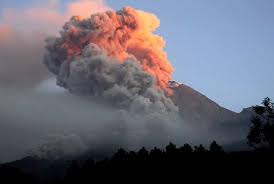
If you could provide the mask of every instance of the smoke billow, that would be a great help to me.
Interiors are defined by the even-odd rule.
[[[130,59],[121,64],[116,61],[109,58],[94,44],[88,44],[83,50],[82,55],[65,62],[61,65],[57,79],[57,84],[68,89],[73,93],[102,97],[107,101],[114,105],[131,110],[135,112],[139,111],[146,112],[153,111],[163,112],[176,111],[177,109],[170,98],[166,97],[163,91],[156,89],[155,85],[154,78],[140,68],[139,64]]]
[[[152,14],[147,13],[128,7],[126,7],[121,10],[116,12],[112,11],[107,11],[104,13],[100,13],[91,15],[90,18],[82,18],[79,16],[72,17],[70,21],[65,24],[61,32],[61,36],[57,38],[53,38],[48,41],[47,48],[49,54],[45,56],[45,62],[51,72],[58,75],[62,66],[71,61],[76,57],[81,57],[86,46],[91,43],[96,45],[105,52],[108,57],[113,58],[119,63],[123,63],[126,61],[130,60],[139,64],[142,70],[146,71],[148,73],[154,78],[156,83],[159,88],[169,91],[167,87],[170,80],[173,68],[168,60],[163,48],[165,44],[164,40],[159,36],[154,34],[153,32],[159,25],[160,21]]]
[[[170,141],[183,143],[189,130],[178,115],[178,109],[169,97],[172,92],[168,87],[168,82],[171,78],[173,69],[163,51],[164,43],[163,39],[152,32],[159,26],[159,20],[153,15],[127,7],[117,12],[110,11],[94,14],[87,18],[73,17],[64,26],[59,37],[48,38],[46,42],[46,53],[44,57],[44,62],[50,72],[54,74],[58,85],[68,90],[70,94],[53,85],[52,80],[46,83],[41,81],[47,73],[39,78],[42,62],[39,62],[44,49],[40,49],[41,41],[45,34],[34,34],[33,41],[37,41],[39,48],[35,44],[25,45],[21,50],[27,49],[26,58],[34,58],[27,63],[17,54],[20,49],[12,45],[13,50],[8,48],[8,44],[3,45],[9,52],[0,52],[1,56],[7,53],[7,57],[17,56],[21,58],[13,59],[14,63],[13,68],[4,67],[0,74],[8,76],[19,84],[7,81],[6,84],[13,86],[8,89],[5,84],[0,86],[0,114],[1,118],[0,139],[0,160],[11,160],[23,156],[27,149],[30,153],[43,158],[57,159],[66,156],[74,156],[89,150],[97,152],[102,152],[123,147],[129,149],[137,149],[143,146],[163,146]],[[21,89],[20,80],[25,78],[41,85],[27,89]],[[8,30],[0,29],[0,35],[9,34]],[[78,5],[96,1],[80,0]],[[10,60],[3,60],[0,64],[11,64]],[[26,72],[20,73],[15,70],[21,71],[26,67]],[[23,37],[28,40],[22,43],[29,43],[28,37]],[[33,60],[37,61],[32,64]]]
[[[67,89],[73,93],[89,95],[102,97],[113,104],[119,107],[124,107],[128,109],[141,110],[145,112],[152,111],[166,112],[171,111],[176,111],[176,107],[171,100],[165,94],[163,90],[167,90],[172,68],[165,55],[162,50],[163,43],[159,36],[153,35],[152,31],[158,26],[158,20],[155,16],[127,7],[120,11],[116,12],[109,11],[102,13],[91,15],[91,18],[85,19],[78,17],[72,17],[70,21],[66,23],[60,37],[56,38],[51,38],[47,40],[47,51],[44,61],[51,72],[57,75],[57,84]]]
[[[92,146],[100,141],[102,145],[111,144],[123,145],[127,148],[135,148],[142,145],[160,145],[176,138],[181,139],[182,127],[178,113],[178,108],[167,95],[171,94],[171,90],[168,86],[168,81],[171,79],[172,67],[163,51],[164,44],[163,39],[153,33],[159,24],[158,20],[154,15],[142,12],[126,6],[123,10],[117,12],[109,11],[102,13],[94,14],[89,18],[84,19],[78,16],[72,17],[69,22],[65,23],[59,37],[54,37],[48,38],[46,47],[47,51],[44,58],[44,63],[52,73],[56,75],[58,85],[66,89],[73,94],[85,97],[87,102],[94,103],[93,100],[98,100],[113,109],[112,119],[102,133],[103,137],[98,135],[87,140]],[[89,127],[94,127],[91,121]],[[95,119],[91,115],[90,119]]]

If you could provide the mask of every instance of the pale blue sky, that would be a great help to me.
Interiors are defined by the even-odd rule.
[[[165,38],[167,44],[165,49],[171,62],[175,68],[174,79],[180,82],[188,85],[201,92],[224,107],[237,111],[245,107],[260,103],[263,98],[268,96],[274,99],[274,0],[156,0],[107,0],[107,2],[112,8],[117,9],[127,5],[156,14],[161,21],[161,26],[157,32]],[[36,0],[31,0],[27,1],[17,0],[10,1],[6,0],[0,0],[0,9],[7,8],[21,8],[29,6]],[[63,0],[63,5],[68,1]]]

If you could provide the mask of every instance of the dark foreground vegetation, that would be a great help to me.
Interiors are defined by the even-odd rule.
[[[143,148],[136,152],[119,149],[111,158],[99,161],[96,161],[91,158],[86,157],[68,161],[68,160],[49,161],[32,158],[26,158],[20,161],[2,165],[0,168],[0,177],[2,181],[7,181],[4,183],[42,183],[77,184],[110,181],[128,182],[139,181],[158,181],[177,178],[184,180],[188,179],[197,180],[214,178],[218,176],[226,177],[229,179],[240,177],[248,179],[259,177],[271,176],[274,161],[273,152],[269,151],[237,152],[225,153],[219,145],[214,141],[208,150],[201,145],[193,148],[188,144],[178,148],[171,143],[163,150],[156,148],[149,151]]]
[[[29,184],[40,183],[72,184],[97,183],[102,183],[108,181],[112,183],[119,182],[133,183],[138,182],[147,183],[148,181],[152,183],[161,182],[165,181],[170,183],[176,180],[179,184],[191,180],[193,184],[198,181],[213,181],[237,183],[241,177],[246,182],[252,180],[259,179],[259,183],[266,183],[265,179],[270,179],[267,183],[272,183],[274,175],[273,167],[274,163],[274,125],[273,104],[268,97],[263,102],[263,106],[254,106],[255,115],[252,117],[250,131],[247,137],[247,142],[255,150],[244,152],[224,152],[223,148],[214,141],[210,145],[208,150],[202,145],[192,147],[189,143],[177,148],[176,144],[171,143],[163,149],[155,148],[151,150],[143,148],[136,152],[119,149],[112,157],[97,161],[93,159],[92,155],[87,155],[72,159],[62,159],[53,161],[31,158],[27,158],[7,164],[0,165],[0,183],[25,183]],[[222,179],[218,179],[221,175]]]

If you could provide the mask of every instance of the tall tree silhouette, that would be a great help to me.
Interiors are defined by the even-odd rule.
[[[175,154],[177,150],[176,145],[170,142],[169,145],[166,146],[166,153],[169,155],[174,155]]]
[[[265,98],[262,103],[262,106],[254,106],[253,109],[255,113],[255,114],[251,119],[251,125],[249,133],[247,137],[249,145],[256,148],[257,149],[267,149],[274,150],[274,111],[273,109],[274,105],[271,100],[270,98]]]
[[[209,147],[210,152],[215,153],[223,153],[224,152],[223,148],[219,145],[218,145],[216,141],[213,141],[210,145],[210,149]]]
[[[201,143],[199,146],[194,146],[194,152],[199,153],[203,153],[207,152],[207,151]]]
[[[193,150],[191,146],[192,145],[186,144],[183,145],[183,146],[179,148],[179,152],[182,153],[189,153],[189,154],[193,152]]]

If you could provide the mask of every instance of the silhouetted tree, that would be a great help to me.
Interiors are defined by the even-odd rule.
[[[121,149],[117,149],[119,150],[114,154],[113,159],[116,160],[122,160],[126,159],[127,155],[127,152],[123,149],[119,148]]]
[[[194,152],[199,153],[204,153],[208,151],[204,148],[202,144],[198,145],[200,146],[194,146]]]
[[[129,159],[131,160],[135,160],[137,156],[137,155],[134,151],[130,151],[128,154]]]
[[[176,145],[170,142],[169,145],[166,146],[166,152],[168,155],[172,155],[176,153],[177,151]]]
[[[223,153],[224,152],[223,148],[219,145],[218,145],[216,141],[213,141],[210,145],[210,149],[209,147],[210,151],[210,152],[215,153]]]
[[[192,146],[188,144],[184,144],[183,146],[179,148],[179,152],[182,153],[192,153],[193,151],[192,147],[190,147]]]
[[[271,98],[265,98],[262,103],[263,106],[257,106],[253,107],[255,114],[251,119],[251,125],[249,133],[247,137],[249,145],[258,149],[260,148],[260,149],[264,148],[274,150],[274,112],[273,108],[274,106],[270,99]]]
[[[145,147],[143,147],[139,150],[138,155],[138,157],[142,159],[146,159],[147,158],[149,154],[147,150],[146,151]]]
[[[153,158],[160,158],[162,156],[163,152],[159,149],[156,147],[150,151],[150,156]]]

